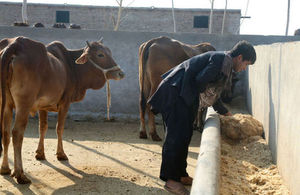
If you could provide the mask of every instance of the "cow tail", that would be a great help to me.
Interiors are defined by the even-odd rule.
[[[140,93],[140,103],[141,111],[143,115],[145,114],[147,101],[145,96],[144,89],[145,89],[144,82],[146,75],[146,64],[148,57],[149,51],[149,47],[153,44],[153,40],[146,42],[141,45],[139,49],[139,69]]]
[[[6,89],[8,81],[8,75],[9,65],[14,55],[16,55],[17,49],[17,44],[15,41],[14,43],[7,46],[3,51],[1,57],[1,90],[2,94],[1,98],[2,102],[1,106],[1,110],[0,129],[0,156],[1,158],[2,150],[2,134],[4,131],[3,119],[4,117],[4,112],[6,101]]]
[[[144,61],[143,59],[144,49],[145,43],[144,43],[140,46],[139,51],[139,76],[140,92],[140,108],[143,115],[145,115],[146,103],[144,92],[144,79],[145,75],[144,70],[144,63],[143,65]]]

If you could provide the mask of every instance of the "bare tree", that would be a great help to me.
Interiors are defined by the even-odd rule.
[[[23,23],[28,24],[27,11],[27,0],[23,0],[22,9],[22,19]]]
[[[122,17],[122,12],[124,8],[123,5],[123,0],[116,0],[116,1],[119,6],[117,19],[116,22],[113,16],[112,17],[114,25],[114,31],[118,31],[120,24],[122,21],[126,16],[126,15]],[[126,4],[128,5],[124,7],[126,7],[130,6],[135,0],[133,0],[128,4]]]
[[[212,32],[213,18],[213,14],[214,4],[214,0],[209,0],[211,4],[210,19],[209,30],[209,34],[213,33]]]
[[[286,29],[285,36],[289,35],[288,34],[289,24],[290,10],[290,0],[288,0],[288,4],[287,17]]]
[[[173,21],[174,33],[176,33],[176,23],[174,9],[174,4],[173,0],[172,1],[172,11]]]
[[[225,20],[226,16],[227,6],[227,0],[225,0],[225,7],[224,12],[222,25],[222,29],[221,33],[223,36],[224,32]]]
[[[247,16],[248,9],[249,5],[249,1],[251,0],[247,0],[246,8],[245,11],[244,16],[241,21],[240,24],[239,28],[237,28],[237,30],[235,34],[238,34],[241,28],[241,26],[243,23],[245,18],[250,18],[248,17]]]
[[[116,0],[116,2],[117,2],[119,6],[117,19],[116,23],[114,27],[114,31],[118,31],[119,26],[120,24],[120,20],[123,8],[122,5],[123,0]]]

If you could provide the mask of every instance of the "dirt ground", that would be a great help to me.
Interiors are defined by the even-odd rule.
[[[67,121],[66,127],[63,138],[64,149],[70,161],[58,161],[55,154],[57,143],[55,128],[56,120],[50,120],[48,130],[45,141],[45,153],[47,161],[37,161],[34,154],[38,144],[38,121],[35,119],[30,119],[25,135],[22,152],[23,164],[25,173],[32,182],[30,185],[18,185],[13,177],[0,175],[0,194],[90,194],[170,194],[163,189],[164,182],[158,179],[160,167],[162,142],[154,142],[149,139],[143,140],[138,138],[139,125],[138,121],[128,123],[120,121],[112,122],[105,122],[101,121],[93,122],[77,122],[70,120]],[[188,171],[192,177],[194,174],[199,149],[201,133],[194,131],[192,142],[189,149],[188,164]],[[13,169],[13,155],[12,144],[10,144],[9,155],[10,168]],[[158,132],[163,138],[163,129],[161,125],[158,125]]]
[[[70,161],[58,161],[55,154],[57,143],[55,128],[56,119],[49,120],[49,128],[45,141],[45,153],[47,161],[37,161],[34,154],[38,144],[38,119],[30,119],[24,138],[22,153],[24,172],[33,183],[25,185],[20,185],[10,176],[0,176],[0,194],[23,194],[27,195],[36,194],[132,194],[170,194],[163,189],[164,183],[158,178],[160,167],[162,142],[154,142],[149,139],[145,140],[138,139],[139,121],[128,122],[120,121],[111,122],[97,121],[81,121],[77,122],[70,119],[67,120],[63,138],[64,149]],[[222,195],[273,194],[290,194],[278,173],[277,167],[272,163],[270,151],[264,140],[259,137],[253,137],[236,143],[223,137],[222,144],[220,190]],[[201,137],[199,131],[195,131],[190,145],[188,159],[188,172],[193,177],[195,171]],[[243,100],[237,100],[231,109],[232,113],[248,113],[241,109]],[[13,169],[13,157],[12,144],[10,144],[9,155],[10,168]],[[159,135],[163,138],[163,129],[162,125],[157,125]]]

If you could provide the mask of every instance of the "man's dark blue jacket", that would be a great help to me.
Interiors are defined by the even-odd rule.
[[[212,51],[206,53],[195,56],[187,60],[170,70],[162,76],[163,79],[155,93],[151,96],[148,102],[151,106],[151,110],[155,113],[166,113],[175,102],[178,96],[182,97],[187,106],[189,107],[198,102],[199,98],[199,94],[205,91],[207,85],[210,83],[216,82],[226,77],[222,71],[223,61],[225,57],[225,52],[220,52]],[[216,111],[220,114],[224,114],[228,112],[228,111],[222,104],[221,100],[219,99],[213,106]]]

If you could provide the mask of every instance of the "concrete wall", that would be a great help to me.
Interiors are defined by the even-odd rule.
[[[79,24],[82,28],[87,29],[110,30],[114,30],[114,20],[116,21],[118,13],[118,7],[70,5],[39,4],[28,3],[28,23],[31,25],[37,22],[41,22],[47,27],[51,27],[56,21],[56,11],[69,11],[70,17],[70,23],[74,23]],[[125,8],[122,13],[122,21],[118,30],[125,31],[169,32],[173,32],[173,20],[171,8]],[[175,9],[175,13],[177,32],[187,32],[208,33],[208,28],[193,28],[194,16],[210,16],[210,9]],[[12,25],[13,22],[18,21],[22,21],[21,8],[22,10],[22,3],[0,2],[0,11],[1,15],[0,20],[0,25]],[[227,10],[224,32],[226,34],[239,34],[239,30],[241,10]],[[214,10],[212,33],[221,33],[224,10]]]
[[[218,35],[183,33],[179,33],[175,34],[171,33],[157,33],[135,32],[117,32],[107,31],[85,30],[55,29],[42,29],[23,27],[0,27],[0,39],[8,37],[20,36],[21,35],[46,43],[56,40],[62,41],[68,48],[73,49],[85,47],[85,40],[93,41],[98,40],[102,35],[104,38],[104,44],[108,46],[111,50],[116,62],[124,69],[126,76],[122,81],[111,81],[112,99],[112,105],[111,109],[112,115],[119,117],[129,117],[138,118],[139,85],[138,82],[138,49],[141,44],[149,39],[163,35],[168,36],[189,44],[196,44],[202,42],[210,42],[215,46],[217,50],[226,50],[231,49],[234,44],[240,40],[244,39],[256,44],[266,44],[275,42],[296,40],[300,40],[300,37],[261,36],[240,36],[228,35],[224,36]],[[105,87],[100,90],[88,90],[85,99],[81,102],[72,104],[69,114],[90,117],[104,117],[106,112],[106,102]]]
[[[264,45],[256,46],[257,58],[257,62],[248,70],[249,86],[249,90],[247,94],[248,106],[254,117],[263,123],[265,130],[266,139],[271,149],[274,162],[278,165],[280,173],[283,177],[285,181],[289,186],[292,194],[296,195],[300,194],[300,128],[300,97],[300,90],[299,92],[300,81],[299,77],[300,73],[300,57],[299,53],[300,49],[300,42],[292,42],[290,43],[278,43],[270,45]]]

